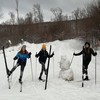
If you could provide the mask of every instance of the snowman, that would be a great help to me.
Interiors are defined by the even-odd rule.
[[[67,81],[71,81],[74,80],[74,77],[72,69],[70,67],[71,63],[70,62],[66,57],[67,56],[61,56],[61,59],[59,63],[60,67],[61,71],[60,69],[59,76],[59,78],[61,78]]]

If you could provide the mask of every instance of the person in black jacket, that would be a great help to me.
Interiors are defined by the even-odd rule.
[[[49,55],[47,51],[46,50],[46,45],[44,44],[43,43],[42,48],[39,53],[34,56],[37,58],[39,57],[39,62],[42,66],[39,78],[39,80],[42,80],[42,75],[44,70],[46,76],[47,73],[47,69],[46,71],[45,65],[47,58],[51,57],[49,58],[53,57],[54,53],[53,51],[52,55]]]
[[[85,80],[89,80],[88,75],[88,66],[90,62],[92,57],[91,56],[91,55],[96,56],[97,54],[97,52],[94,52],[92,48],[90,48],[90,43],[88,42],[87,41],[83,47],[83,50],[79,53],[74,53],[73,55],[77,56],[83,54],[83,74],[85,74],[87,76],[83,79]]]

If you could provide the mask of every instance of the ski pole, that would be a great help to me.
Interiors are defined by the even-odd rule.
[[[82,63],[82,87],[84,87],[84,73],[83,75],[84,67]]]
[[[97,77],[96,72],[97,74],[96,69],[97,71],[96,64],[96,56],[95,58],[95,86],[96,84]]]
[[[82,87],[84,87],[84,70],[83,59],[83,54],[82,56]]]
[[[31,68],[32,80],[33,82],[33,71],[32,64],[32,60],[30,56],[30,62]]]
[[[36,81],[37,71],[37,57],[36,59],[36,63],[35,74],[35,79]],[[36,53],[37,55],[37,52]]]
[[[53,58],[53,79],[55,76],[54,72],[55,74],[54,67],[54,56]]]
[[[95,84],[96,86],[97,76],[97,70],[96,59],[96,55],[95,58]],[[97,47],[96,46],[95,53],[97,51]]]
[[[74,56],[73,54],[70,65],[70,67],[72,63],[74,58]]]

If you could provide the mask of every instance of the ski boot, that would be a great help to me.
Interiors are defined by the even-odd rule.
[[[7,72],[8,76],[7,77],[9,78],[11,74],[11,71],[8,70]]]
[[[87,75],[83,80],[84,80],[88,81],[89,79]]]
[[[40,77],[37,79],[42,80],[42,78]]]
[[[19,78],[19,83],[22,84],[22,80],[23,79]]]
[[[44,82],[45,80],[40,77],[38,78],[39,80]]]

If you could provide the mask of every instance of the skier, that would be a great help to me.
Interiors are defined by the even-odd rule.
[[[31,51],[29,54],[28,51],[26,49],[26,45],[23,45],[21,49],[13,59],[16,60],[18,60],[16,64],[11,70],[12,71],[9,71],[8,77],[11,75],[18,66],[21,66],[20,71],[20,75],[19,82],[22,82],[22,80],[24,69],[26,65],[27,58],[30,58],[31,56]]]
[[[35,57],[38,58],[39,56],[39,62],[42,66],[39,78],[39,80],[44,80],[42,78],[43,70],[45,73],[45,75],[47,75],[47,71],[45,67],[45,65],[47,58],[51,57],[49,58],[53,57],[54,53],[54,51],[50,56],[46,50],[46,45],[44,44],[43,43],[42,48],[38,54],[36,53]]]
[[[82,79],[84,80],[89,80],[88,75],[88,66],[91,60],[91,54],[94,56],[98,55],[97,54],[97,52],[94,52],[92,48],[90,48],[90,43],[88,42],[87,41],[83,47],[83,50],[79,53],[73,53],[73,55],[77,56],[83,54],[83,74],[87,75],[86,76],[86,77]]]

